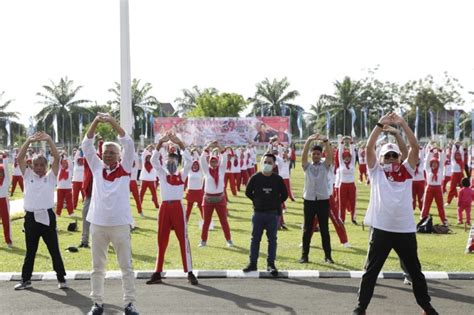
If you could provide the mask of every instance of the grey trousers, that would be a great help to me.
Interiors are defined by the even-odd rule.
[[[89,197],[85,197],[83,205],[82,218],[82,234],[81,243],[88,245],[89,244],[90,224],[86,219],[88,212],[91,200],[91,199],[90,195]]]

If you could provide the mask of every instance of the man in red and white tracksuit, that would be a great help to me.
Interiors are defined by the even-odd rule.
[[[63,207],[64,203],[66,203],[66,208],[70,217],[74,215],[74,210],[72,194],[72,164],[68,158],[65,152],[61,155],[61,158],[58,177],[57,178],[57,195],[56,214],[60,217]]]
[[[338,171],[339,173],[340,187],[338,191],[338,201],[339,215],[343,222],[345,222],[346,210],[350,211],[352,224],[357,224],[355,208],[356,200],[355,171],[355,150],[350,137],[344,137],[339,144],[338,150],[339,166]],[[348,149],[345,145],[349,145]]]
[[[442,177],[444,165],[445,154],[442,150],[435,148],[427,147],[428,151],[425,161],[425,166],[427,185],[425,190],[422,211],[420,218],[421,219],[428,217],[433,199],[435,200],[437,206],[440,219],[443,224],[447,224],[447,220],[443,203],[442,182]]]
[[[0,152],[0,159],[2,159],[0,163],[0,217],[2,221],[3,229],[4,239],[8,247],[11,248],[13,245],[11,234],[10,222],[9,209],[8,188],[9,188],[10,181],[8,169],[8,160],[6,152]]]
[[[227,203],[224,192],[224,177],[227,164],[227,159],[228,149],[224,149],[218,146],[217,141],[213,141],[205,147],[200,158],[200,162],[203,172],[205,180],[203,206],[204,218],[204,222],[201,235],[200,247],[206,246],[208,237],[208,232],[214,210],[216,210],[228,247],[232,247],[233,246],[230,229],[227,218],[228,213],[227,208]],[[211,146],[219,148],[220,154],[217,156],[209,156],[209,154]],[[206,160],[209,157],[209,162]]]
[[[79,193],[81,193],[82,199],[84,202],[84,192],[82,188],[84,175],[84,165],[85,159],[81,149],[76,151],[74,158],[74,162],[73,171],[72,184],[73,204],[73,208],[76,209],[78,203]]]
[[[238,192],[242,189],[240,187],[241,177],[241,173],[239,155],[240,157],[240,149],[236,149],[235,151],[234,149],[234,155],[231,156],[231,170],[232,176],[234,180],[234,186]]]
[[[368,180],[367,168],[365,144],[362,144],[359,149],[358,151],[359,171],[359,182],[363,182],[365,176],[365,181],[368,182],[369,178]]]
[[[422,208],[424,191],[425,191],[425,175],[424,161],[422,157],[420,157],[416,165],[416,166],[413,178],[412,187],[413,209],[415,211],[416,207],[418,201],[418,207],[421,212]],[[419,151],[422,152],[422,150]]]
[[[464,154],[464,150],[460,142],[456,142],[451,149],[451,166],[452,172],[449,193],[448,191],[447,203],[450,204],[453,198],[458,196],[457,190],[457,186],[460,185],[462,178],[464,170],[464,163],[463,158]]]
[[[153,202],[156,209],[160,208],[159,207],[156,190],[156,183],[157,177],[156,172],[152,165],[150,161],[151,155],[151,151],[152,147],[148,146],[142,153],[142,166],[143,164],[142,170],[140,174],[141,186],[140,195],[140,199],[143,203],[145,193],[148,188],[151,193]]]
[[[138,175],[138,166],[139,158],[137,153],[135,151],[134,156],[134,160],[132,166],[132,170],[130,178],[130,191],[132,194],[134,198],[139,215],[143,217],[144,216],[142,210],[142,203],[140,198],[140,194],[139,194],[137,181]]]
[[[184,191],[184,184],[191,166],[191,154],[186,150],[182,141],[173,134],[169,133],[160,138],[152,157],[151,162],[156,170],[160,181],[160,188],[162,203],[159,213],[158,224],[158,253],[156,261],[155,271],[147,284],[156,284],[161,283],[161,273],[163,269],[164,260],[166,249],[168,245],[171,229],[174,229],[179,242],[184,272],[188,272],[188,281],[196,286],[198,282],[192,271],[192,261],[187,229],[187,225],[184,208],[182,202]],[[174,153],[169,153],[161,165],[160,158],[165,153],[161,145],[169,139],[180,146],[182,156],[184,160],[184,165],[182,170],[178,172],[178,156]]]
[[[201,219],[203,219],[203,215],[202,204],[204,192],[203,187],[203,176],[199,160],[199,155],[197,150],[193,150],[192,155],[192,160],[190,170],[187,177],[188,181],[187,184],[188,188],[186,196],[187,205],[186,216],[187,223],[189,220],[194,203],[197,203],[200,213]]]
[[[15,154],[13,157],[13,163],[12,180],[12,184],[10,197],[14,194],[17,184],[19,185],[22,192],[24,191],[23,180],[23,176],[18,163],[17,160],[16,155],[18,151],[19,150],[15,149]]]

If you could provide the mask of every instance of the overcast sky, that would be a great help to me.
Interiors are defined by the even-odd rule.
[[[474,90],[474,49],[472,32],[474,28],[474,1],[380,1],[359,0],[355,1],[277,0],[179,0],[167,1],[145,0],[130,0],[131,66],[132,76],[153,84],[152,94],[163,102],[173,102],[183,88],[200,87],[214,87],[223,92],[241,93],[246,98],[255,94],[255,84],[267,77],[271,79],[288,77],[291,89],[297,89],[301,95],[294,102],[308,109],[322,93],[332,93],[334,80],[342,80],[345,75],[357,80],[367,75],[366,69],[380,64],[377,78],[401,83],[431,74],[439,77],[445,71],[460,79],[466,90]],[[23,122],[39,111],[37,92],[51,80],[58,82],[60,77],[67,76],[77,84],[85,86],[78,97],[104,103],[113,96],[107,90],[116,81],[120,81],[119,0],[0,0],[0,91],[6,91],[3,100],[15,99],[9,110],[21,111]],[[468,107],[472,105],[472,97],[466,96]]]

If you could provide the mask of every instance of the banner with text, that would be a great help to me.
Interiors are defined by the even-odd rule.
[[[155,142],[168,131],[172,130],[186,145],[203,145],[208,142],[215,140],[224,145],[245,145],[251,143],[267,143],[272,136],[278,136],[279,141],[283,143],[287,143],[291,141],[291,135],[289,129],[289,117],[270,116],[272,117],[241,117],[219,118],[191,118],[169,117],[159,117],[154,119],[154,128]]]

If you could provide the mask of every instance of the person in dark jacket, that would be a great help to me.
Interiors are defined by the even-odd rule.
[[[247,185],[245,195],[252,200],[254,212],[252,219],[252,236],[250,248],[250,261],[247,267],[242,270],[245,272],[256,271],[261,239],[264,229],[266,231],[268,242],[267,270],[274,276],[278,276],[278,271],[275,266],[275,262],[277,245],[277,234],[279,218],[281,214],[281,205],[288,197],[288,193],[282,177],[272,172],[276,165],[276,157],[270,153],[266,153],[262,159],[262,171],[252,176]]]

